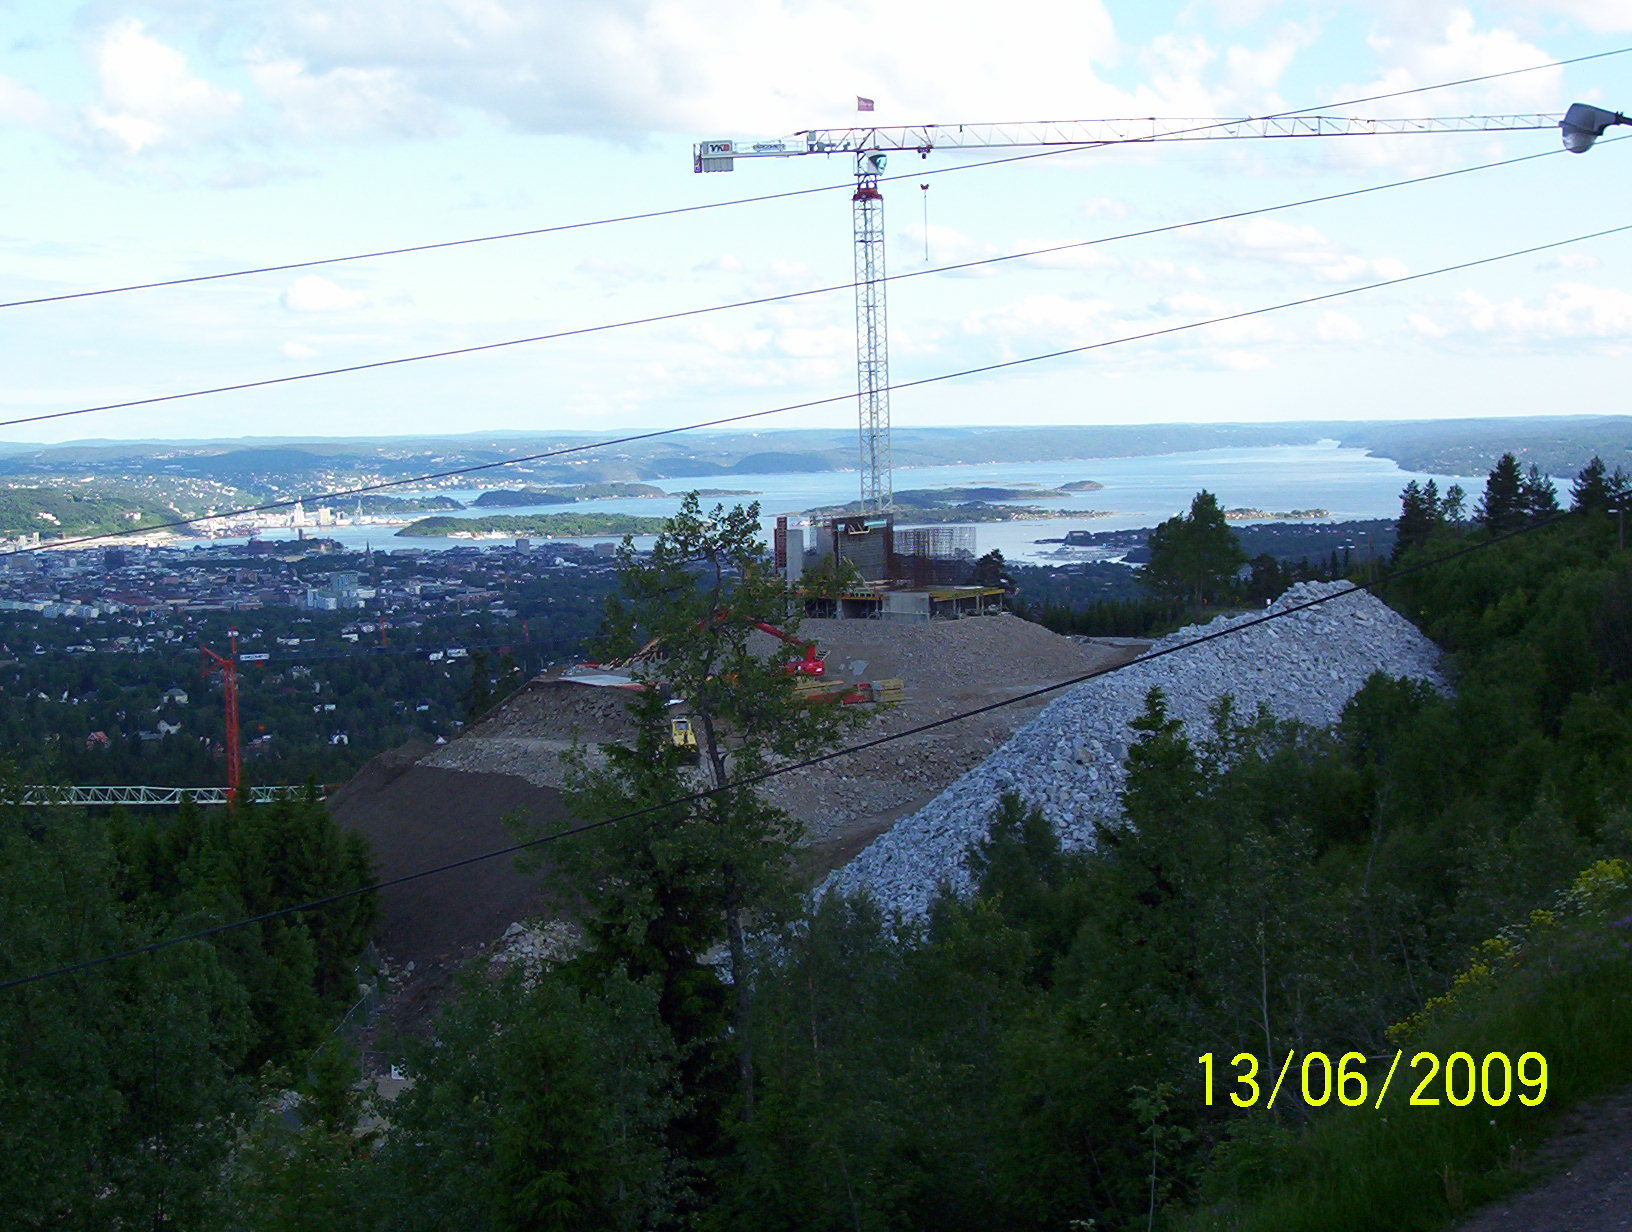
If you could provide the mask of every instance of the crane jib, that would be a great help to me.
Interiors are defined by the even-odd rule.
[[[1086,146],[1157,141],[1389,135],[1536,130],[1558,127],[1560,117],[1546,114],[1389,118],[1307,115],[1233,119],[1148,117],[1081,121],[902,126],[805,131],[786,138],[766,140],[712,139],[693,146],[696,171],[730,171],[736,158],[774,158],[880,150],[914,151],[925,154],[936,148],[969,149],[1015,146]]]

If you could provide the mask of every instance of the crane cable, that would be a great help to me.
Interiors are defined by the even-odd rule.
[[[54,550],[294,506],[300,500],[336,500],[385,489],[425,482],[732,424],[852,400],[856,395],[850,392],[668,428],[635,433],[609,439],[338,490],[334,492],[261,504],[215,514],[193,516],[172,521],[10,549],[0,553],[0,558],[46,550]],[[1043,353],[890,384],[883,389],[891,392],[926,386],[1126,344],[1174,335],[1191,330],[1324,302],[1531,255],[1632,230],[1632,223],[1428,270],[1292,300]]]
[[[273,386],[576,337],[635,326],[660,323],[855,289],[860,283],[853,281],[541,334],[307,372],[112,403],[0,420],[0,428]],[[1267,206],[1254,208],[1128,232],[889,275],[877,281],[892,282],[1042,256],[1261,215],[1445,179],[1473,172],[1502,168],[1566,153],[1562,148]],[[1609,145],[1629,139],[1617,136],[1599,144]]]
[[[0,309],[37,305],[270,273],[543,235],[739,206],[853,188],[848,182],[716,202],[710,202],[502,233],[205,274],[0,302]],[[1477,76],[1237,120],[1229,120],[1181,132],[1200,132],[1230,124],[1278,119],[1483,82],[1536,71],[1567,66],[1627,53],[1632,46]],[[1124,143],[1096,142],[908,174],[880,177],[887,182],[945,174]]]

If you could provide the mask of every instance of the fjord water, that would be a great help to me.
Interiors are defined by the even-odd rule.
[[[1011,503],[1037,504],[1060,512],[1057,518],[1007,523],[980,523],[976,531],[979,551],[999,549],[1011,560],[1045,561],[1056,545],[1035,543],[1038,539],[1061,538],[1071,529],[1098,531],[1148,527],[1187,509],[1194,494],[1203,487],[1216,495],[1222,507],[1282,512],[1323,508],[1329,521],[1396,517],[1402,489],[1411,481],[1437,480],[1441,491],[1458,482],[1467,490],[1470,509],[1482,489],[1482,479],[1404,471],[1391,460],[1327,441],[1311,445],[1216,449],[1160,455],[1037,462],[976,464],[897,469],[895,491],[949,487],[1053,488],[1078,480],[1097,480],[1102,489],[1068,494],[1068,499],[1021,498]],[[670,494],[667,498],[619,498],[564,505],[466,509],[449,517],[596,511],[661,516],[675,512],[682,494],[694,488],[752,490],[756,495],[718,499],[726,504],[758,500],[768,529],[777,515],[857,500],[858,477],[854,471],[667,478],[649,482]],[[378,525],[319,531],[350,546],[446,548],[472,542],[467,539],[402,537]],[[468,502],[480,492],[470,490],[444,492]],[[495,476],[490,486],[522,486]]]

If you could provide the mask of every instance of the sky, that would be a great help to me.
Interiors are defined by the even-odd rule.
[[[1632,110],[1632,53],[1344,108],[1331,104],[1632,47],[1632,5],[1620,0],[1337,0],[1319,5],[1256,0],[1009,0],[294,0],[0,0],[0,301],[18,300],[820,189],[799,195],[453,248],[0,310],[0,419],[11,420],[657,316],[852,282],[852,161],[844,156],[741,160],[731,174],[694,174],[693,143],[865,125],[1266,115],[1300,108],[1367,117],[1559,114],[1575,100]],[[1373,419],[1628,412],[1632,231],[1282,311],[1120,344],[1115,340],[1482,259],[1623,225],[1632,147],[1622,143],[1296,208],[1123,239],[1115,237],[1559,149],[1558,131],[1476,131],[1455,134],[1149,143],[1013,160],[1025,147],[892,155],[883,187],[888,259],[888,294],[890,376],[898,383],[1105,342],[1089,351],[895,392],[893,422],[912,426]],[[0,441],[586,431],[670,427],[824,399],[838,401],[752,420],[765,430],[855,423],[855,308],[841,291],[343,375],[0,427]],[[1107,242],[941,274],[937,267],[1091,240]]]

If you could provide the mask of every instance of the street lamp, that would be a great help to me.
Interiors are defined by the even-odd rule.
[[[1609,126],[1617,124],[1632,124],[1625,115],[1583,103],[1575,103],[1569,107],[1560,125],[1564,147],[1571,152],[1579,153],[1587,151]]]

